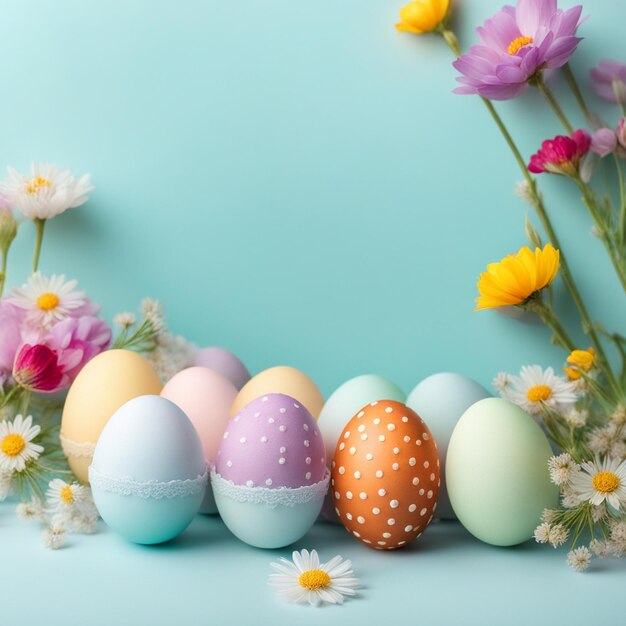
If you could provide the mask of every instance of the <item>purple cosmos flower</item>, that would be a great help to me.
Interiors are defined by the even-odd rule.
[[[612,153],[617,148],[617,134],[613,129],[606,127],[602,127],[593,132],[591,136],[591,151],[597,154],[601,157],[604,157]]]
[[[610,60],[602,60],[595,68],[590,69],[590,76],[595,92],[602,98],[610,102],[618,104],[626,104],[626,64]]]
[[[566,10],[557,9],[557,0],[519,0],[516,7],[507,5],[476,30],[482,43],[472,46],[468,52],[452,64],[463,75],[456,78],[461,85],[453,91],[460,94],[478,94],[488,99],[503,100],[515,98],[525,90],[529,82],[540,70],[559,68],[568,62],[582,38],[574,36],[581,22],[582,5]]]

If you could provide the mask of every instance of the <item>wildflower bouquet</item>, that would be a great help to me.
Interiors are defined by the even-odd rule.
[[[49,164],[33,164],[30,174],[23,175],[9,167],[8,177],[0,186],[0,501],[15,491],[23,501],[17,509],[21,517],[42,520],[48,525],[45,536],[46,545],[52,548],[59,546],[66,531],[89,532],[94,528],[97,516],[88,488],[74,482],[60,445],[58,419],[65,392],[87,361],[108,348],[125,348],[144,352],[164,381],[189,364],[192,358],[192,346],[182,338],[171,335],[166,328],[159,303],[148,299],[143,302],[143,320],[137,324],[134,314],[126,313],[118,314],[113,321],[119,332],[114,339],[112,330],[99,313],[100,308],[79,289],[75,280],[67,280],[64,275],[45,276],[38,270],[46,222],[67,210],[82,205],[93,188],[89,174],[77,179],[68,171],[62,171]],[[9,252],[21,226],[20,221],[33,222],[36,234],[32,271],[25,284],[4,294]]]
[[[555,0],[521,0],[502,9],[476,29],[480,42],[462,55],[458,39],[450,26],[451,8],[450,0],[417,0],[402,8],[398,30],[420,35],[428,32],[442,37],[457,58],[452,64],[459,73],[456,94],[479,95],[519,166],[523,178],[516,191],[532,207],[548,241],[545,245],[537,227],[526,217],[526,234],[532,247],[523,247],[516,253],[488,266],[478,280],[477,310],[515,306],[536,316],[552,331],[553,341],[565,350],[563,376],[537,365],[523,367],[518,377],[500,372],[493,383],[502,396],[521,406],[541,423],[558,453],[549,460],[550,478],[561,490],[561,507],[545,511],[534,534],[537,541],[557,547],[569,542],[568,562],[575,570],[586,570],[593,556],[626,556],[626,339],[620,332],[608,330],[591,318],[554,228],[536,178],[543,174],[556,175],[577,188],[590,217],[594,233],[603,244],[622,287],[626,292],[626,190],[623,167],[626,156],[626,64],[604,60],[591,70],[590,77],[597,96],[617,106],[616,123],[606,123],[593,113],[569,63],[581,41],[582,5],[562,10]],[[493,102],[519,98],[530,88],[539,91],[565,132],[543,142],[535,154],[526,161]],[[558,275],[572,298],[589,345],[577,345],[555,311],[551,290]],[[577,129],[566,115],[550,85],[552,80],[562,75],[585,123]],[[610,169],[618,188],[598,191],[594,174],[601,168]],[[610,345],[620,359],[619,368],[608,355]]]

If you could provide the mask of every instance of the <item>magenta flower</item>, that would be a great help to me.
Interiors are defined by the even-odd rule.
[[[626,104],[626,64],[610,60],[603,60],[595,67],[590,70],[590,77],[595,91],[603,99],[616,104]]]
[[[591,137],[585,130],[577,130],[571,136],[557,136],[553,139],[544,141],[539,151],[532,156],[528,165],[528,170],[533,173],[541,173],[546,172],[575,177],[579,175],[581,159],[590,151]]]
[[[54,325],[45,339],[45,344],[57,353],[59,364],[63,371],[66,385],[70,384],[76,377],[79,372],[89,360],[106,349],[111,341],[112,334],[104,320],[91,316],[85,316],[78,318],[68,318]]]
[[[516,7],[506,5],[490,19],[476,29],[482,44],[472,46],[467,54],[461,56],[452,64],[462,74],[456,79],[462,86],[453,90],[460,94],[478,94],[491,100],[505,100],[517,97],[527,88],[529,81],[544,69],[561,68],[571,57],[581,39],[575,36],[581,21],[582,5],[566,10],[557,9],[557,0],[519,0]]]
[[[16,383],[28,390],[44,393],[51,393],[65,387],[66,380],[58,360],[56,352],[47,346],[40,344],[32,346],[26,343],[17,354],[13,368],[13,377]]]
[[[21,328],[25,313],[20,309],[11,304],[6,300],[0,300],[0,387],[4,386],[6,382],[10,380],[15,359],[18,350],[23,341],[21,333]]]

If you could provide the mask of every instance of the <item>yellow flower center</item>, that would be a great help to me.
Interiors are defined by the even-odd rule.
[[[529,44],[533,43],[533,38],[525,36],[520,36],[511,41],[508,47],[507,51],[509,55],[515,55],[523,47]]]
[[[51,181],[42,177],[38,176],[34,177],[28,182],[26,190],[28,194],[33,195],[39,192],[43,188],[50,188],[52,185]]]
[[[21,435],[17,434],[10,434],[5,436],[0,446],[4,454],[11,457],[17,456],[24,448],[26,444],[25,440]]]
[[[74,495],[72,490],[69,485],[65,485],[60,491],[60,498],[64,505],[71,505],[74,501]]]
[[[541,384],[532,387],[528,389],[526,394],[528,399],[529,400],[534,403],[547,401],[552,395],[552,390],[549,386]]]
[[[619,477],[615,473],[608,471],[602,471],[595,475],[593,479],[593,488],[602,493],[611,493],[620,487],[621,482]]]
[[[298,579],[298,583],[304,588],[312,591],[328,587],[331,583],[331,579],[327,572],[317,569],[309,570],[301,574]]]
[[[50,311],[56,308],[60,301],[59,297],[55,294],[51,293],[45,293],[37,298],[36,304],[39,308],[44,311]]]

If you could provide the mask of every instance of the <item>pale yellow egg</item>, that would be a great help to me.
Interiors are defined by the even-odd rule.
[[[82,369],[69,390],[62,415],[61,442],[71,469],[81,481],[88,482],[88,470],[98,438],[108,420],[120,407],[133,398],[143,395],[159,394],[163,386],[154,368],[143,356],[129,350],[110,350],[97,355]]]

